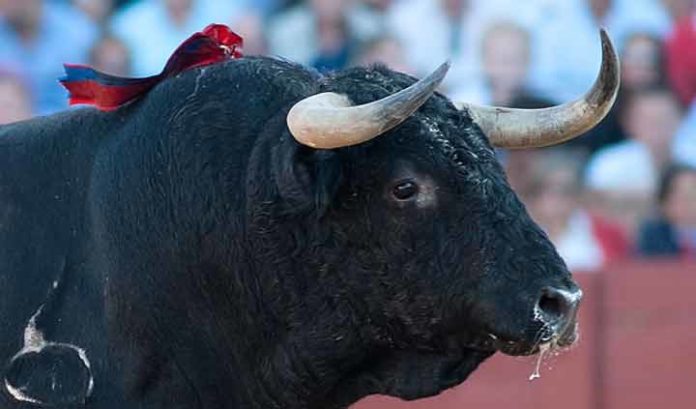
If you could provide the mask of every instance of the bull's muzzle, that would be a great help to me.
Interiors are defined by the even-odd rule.
[[[535,306],[535,319],[542,321],[547,328],[552,329],[548,333],[548,337],[556,339],[560,346],[566,346],[571,344],[575,341],[576,333],[575,328],[578,308],[583,295],[581,290],[578,288],[571,290],[549,287],[545,287],[542,292]]]

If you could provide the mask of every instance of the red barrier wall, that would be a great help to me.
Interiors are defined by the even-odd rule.
[[[515,358],[498,354],[481,366],[467,382],[436,397],[412,402],[405,402],[385,397],[370,397],[354,405],[352,409],[450,409],[473,408],[502,409],[552,408],[575,409],[696,409],[696,265],[680,264],[669,262],[633,262],[615,266],[599,273],[575,274],[585,293],[580,315],[581,341],[571,350],[544,362],[540,379],[530,382],[528,378],[535,366],[536,358]]]
[[[616,267],[607,272],[605,279],[605,315],[603,356],[605,409],[652,409],[656,408],[685,409],[696,409],[696,266],[650,263]]]

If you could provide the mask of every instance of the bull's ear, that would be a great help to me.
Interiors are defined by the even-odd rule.
[[[341,162],[338,154],[331,150],[318,150],[301,145],[291,138],[283,138],[282,142],[276,146],[271,165],[278,192],[283,199],[288,213],[298,213],[315,212],[319,218],[325,214],[331,204],[341,182]]]

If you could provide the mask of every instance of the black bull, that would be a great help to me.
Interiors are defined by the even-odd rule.
[[[432,395],[461,382],[496,349],[512,354],[536,353],[539,344],[554,339],[562,345],[572,341],[577,288],[547,237],[531,219],[509,186],[486,137],[468,115],[437,93],[400,126],[369,142],[346,148],[319,151],[296,143],[284,123],[289,108],[300,99],[326,90],[346,94],[354,103],[366,103],[387,96],[413,83],[413,78],[381,68],[355,68],[324,79],[289,63],[263,58],[246,58],[191,71],[165,82],[140,101],[111,113],[83,109],[0,127],[0,364],[3,408],[57,407],[76,408],[341,408],[370,393],[384,393],[409,399]]]

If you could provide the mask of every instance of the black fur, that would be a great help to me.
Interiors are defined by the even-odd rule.
[[[32,378],[11,359],[22,349],[25,327],[43,304],[35,324],[47,341],[85,349],[95,387],[83,403],[46,392],[55,407],[114,408],[247,408],[320,409],[343,408],[367,394],[380,393],[411,399],[432,395],[461,382],[496,349],[489,332],[514,343],[519,353],[531,349],[538,326],[532,320],[532,307],[544,286],[575,287],[561,259],[510,189],[486,139],[466,113],[457,111],[445,97],[437,94],[403,124],[379,138],[359,146],[328,151],[310,149],[295,142],[284,123],[288,109],[300,99],[324,91],[344,92],[356,103],[374,101],[412,84],[415,79],[380,67],[353,69],[323,78],[296,65],[265,58],[246,58],[190,71],[160,85],[142,100],[110,113],[81,109],[0,128],[0,361],[17,387],[17,371]],[[422,203],[395,200],[390,193],[395,183],[408,178],[433,193]],[[34,407],[16,402],[5,390],[0,399],[0,408]],[[79,379],[59,379],[75,395],[85,383]]]

